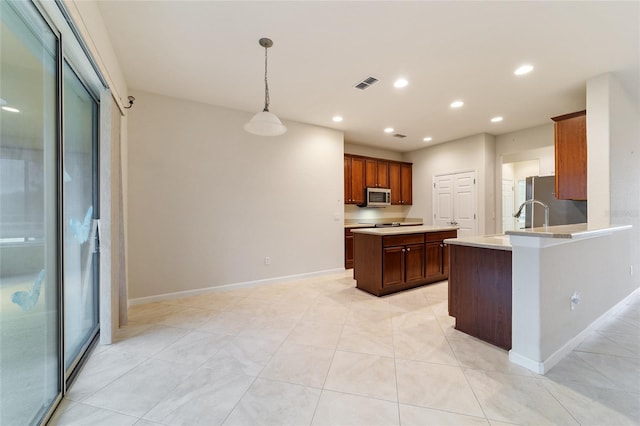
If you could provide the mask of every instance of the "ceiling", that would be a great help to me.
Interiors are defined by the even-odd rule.
[[[385,2],[347,1],[319,2],[169,1],[99,1],[99,7],[129,88],[250,112],[261,111],[264,100],[264,49],[257,44],[260,37],[270,37],[275,43],[269,50],[270,110],[283,119],[343,130],[346,141],[398,151],[407,151],[483,132],[497,135],[550,122],[550,117],[585,109],[586,80],[608,71],[618,72],[627,90],[638,91],[640,63],[640,2]],[[380,82],[363,91],[352,87],[367,76],[377,77]],[[527,62],[535,67],[528,75],[516,76],[513,70]],[[393,81],[402,76],[410,82],[405,89],[394,88]],[[400,139],[383,133],[385,126],[407,137]],[[453,110],[449,103],[463,99],[464,107]],[[345,121],[334,124],[332,116],[341,115]],[[500,123],[489,122],[495,115],[505,118]],[[427,143],[422,140],[428,136],[433,140]]]

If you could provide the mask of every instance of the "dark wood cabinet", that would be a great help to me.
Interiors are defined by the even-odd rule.
[[[345,228],[345,249],[344,247],[345,253],[345,269],[353,268],[354,264],[354,238],[350,228]]]
[[[400,165],[401,169],[401,181],[400,185],[401,189],[401,195],[400,204],[405,205],[412,205],[412,164],[403,163]]]
[[[383,288],[398,285],[403,285],[423,281],[425,277],[425,249],[424,242],[420,241],[411,244],[395,245],[404,241],[395,241],[390,243],[384,243],[383,256],[383,273],[382,284]],[[424,240],[424,235],[421,233],[419,238],[408,238],[403,242],[410,242],[420,240]]]
[[[365,190],[368,187],[391,188],[391,205],[412,205],[412,164],[388,160],[345,154],[344,159],[344,195],[345,204],[364,204]]]
[[[511,251],[456,245],[449,245],[450,251],[450,269],[448,278],[449,304],[449,315],[455,318],[455,328],[461,331],[507,350],[511,349],[512,291],[512,256]]]
[[[457,230],[445,231],[422,232],[393,235],[383,235],[354,233],[354,276],[358,288],[378,296],[384,295],[430,283],[447,279],[443,264],[446,257],[442,238],[456,238]],[[437,252],[430,252],[438,259],[435,261],[429,259],[430,254],[429,250],[432,246],[437,248]],[[429,273],[429,261],[433,265],[437,264],[437,269]]]
[[[556,186],[555,190],[557,199],[582,200],[587,200],[587,150],[586,127],[586,110],[551,118],[554,122],[555,156],[555,180]]]
[[[387,162],[374,159],[365,159],[365,187],[372,187],[389,188],[389,175],[388,177],[389,163]]]
[[[412,164],[408,163],[390,162],[389,165],[389,183],[391,191],[391,201],[392,205],[412,205]]]
[[[434,279],[446,279],[448,275],[449,249],[448,245],[443,242],[445,239],[457,237],[457,231],[439,231],[427,235],[426,252],[426,277]]]
[[[365,201],[365,159],[361,157],[350,156],[344,155],[344,200],[345,204],[363,204]]]

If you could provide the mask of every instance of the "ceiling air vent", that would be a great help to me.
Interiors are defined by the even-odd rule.
[[[370,76],[353,86],[357,89],[364,90],[368,88],[379,81],[380,80],[374,77]]]
[[[398,138],[403,139],[401,138],[406,138],[406,135],[401,134],[397,133],[392,136]]]

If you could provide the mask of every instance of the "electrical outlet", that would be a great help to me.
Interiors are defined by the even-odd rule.
[[[266,265],[270,265],[270,256],[269,258],[268,256],[264,258],[264,264]]]
[[[581,303],[581,295],[578,291],[574,292],[570,299],[571,305],[571,310],[575,310],[576,306]]]

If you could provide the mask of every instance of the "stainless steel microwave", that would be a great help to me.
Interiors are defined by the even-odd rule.
[[[369,207],[385,207],[391,205],[391,190],[386,188],[366,187],[366,193],[365,204],[362,206]]]

